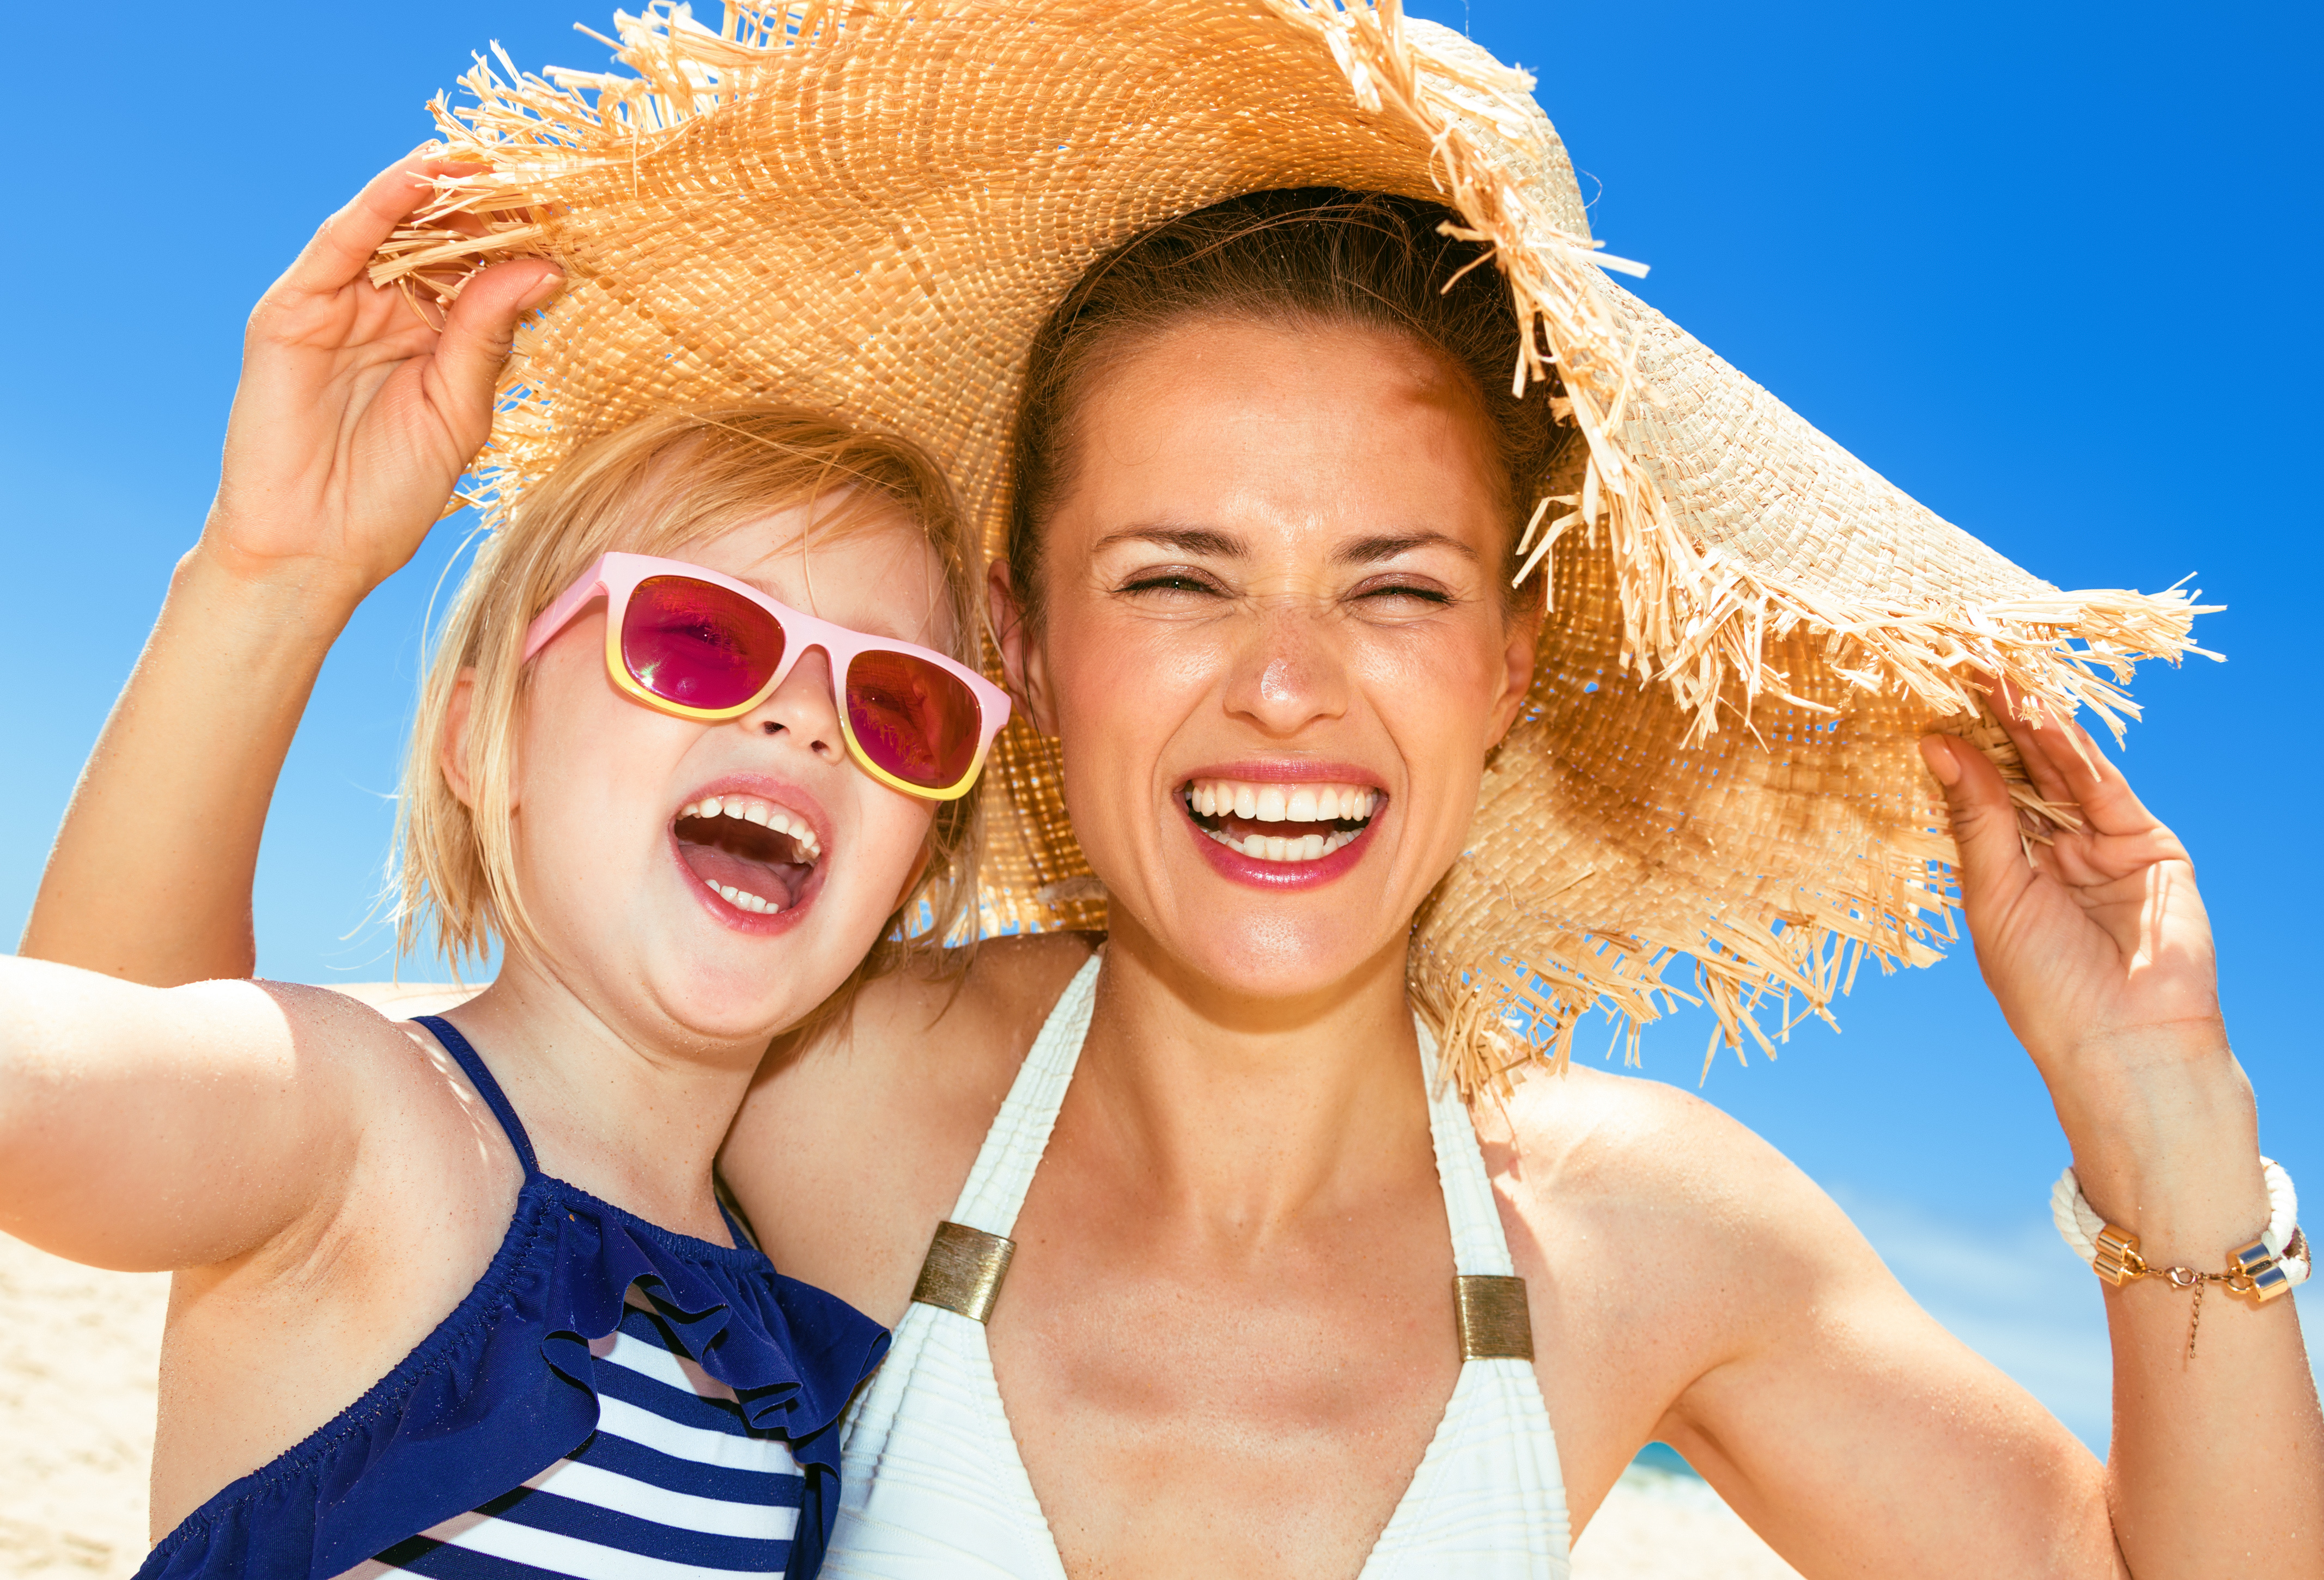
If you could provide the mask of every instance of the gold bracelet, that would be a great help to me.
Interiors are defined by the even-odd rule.
[[[2271,1251],[2264,1236],[2231,1252],[2225,1272],[2204,1272],[2187,1266],[2153,1267],[2140,1253],[2140,1236],[2107,1222],[2097,1236],[2091,1266],[2100,1279],[2116,1288],[2149,1276],[2160,1277],[2174,1289],[2191,1290],[2194,1297],[2186,1355],[2190,1362],[2195,1355],[2202,1296],[2206,1284],[2219,1283],[2258,1308],[2290,1292],[2294,1283],[2282,1264],[2285,1259],[2303,1259],[2307,1254],[2304,1236],[2296,1226],[2280,1255]]]

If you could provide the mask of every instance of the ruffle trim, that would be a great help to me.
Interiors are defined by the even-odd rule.
[[[813,1575],[838,1511],[839,1416],[855,1388],[887,1353],[888,1332],[835,1296],[779,1274],[762,1254],[675,1236],[558,1180],[536,1175],[525,1184],[507,1236],[484,1276],[456,1309],[392,1372],[329,1423],[265,1465],[224,1488],[158,1543],[138,1572],[139,1580],[231,1575],[256,1580],[326,1580],[427,1528],[508,1493],[585,1442],[597,1426],[596,1364],[588,1344],[616,1330],[630,1286],[642,1290],[691,1360],[733,1390],[752,1427],[782,1433],[807,1481],[789,1573]]]

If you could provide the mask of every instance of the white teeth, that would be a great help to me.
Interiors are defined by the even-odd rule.
[[[1257,859],[1290,864],[1316,860],[1342,848],[1353,841],[1360,831],[1333,831],[1327,834],[1311,833],[1292,839],[1252,834],[1239,841],[1223,833],[1204,829],[1201,831],[1207,837],[1240,853]]]
[[[706,879],[706,886],[737,908],[755,914],[779,914],[782,908],[780,904],[749,892]]]
[[[766,802],[738,795],[708,797],[681,808],[677,816],[681,819],[726,816],[762,826],[794,839],[805,859],[810,865],[821,857],[820,844],[812,828],[802,819],[793,819]]]
[[[1189,811],[1200,817],[1231,816],[1259,822],[1308,823],[1368,820],[1375,812],[1380,799],[1379,791],[1355,785],[1200,780],[1188,784],[1184,792]]]

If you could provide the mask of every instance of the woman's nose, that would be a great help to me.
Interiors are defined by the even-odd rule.
[[[1307,608],[1277,607],[1263,610],[1258,616],[1250,639],[1238,657],[1225,699],[1229,712],[1250,720],[1268,734],[1288,737],[1315,721],[1339,717],[1345,710],[1348,690],[1345,666],[1322,623]]]
[[[825,651],[817,648],[802,654],[780,684],[756,708],[735,721],[746,730],[770,737],[788,736],[796,744],[826,761],[837,762],[845,756],[831,668]]]

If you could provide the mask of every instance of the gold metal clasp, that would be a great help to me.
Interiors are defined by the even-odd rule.
[[[1513,1275],[1456,1275],[1456,1304],[1462,1357],[1466,1359],[1512,1358],[1531,1361],[1534,1355],[1525,1280]]]
[[[2236,1249],[2231,1255],[2227,1282],[2232,1291],[2251,1300],[2255,1305],[2263,1305],[2289,1292],[2293,1286],[2276,1253],[2270,1250],[2265,1237]]]
[[[912,1295],[912,1300],[954,1312],[980,1323],[988,1321],[1014,1251],[1013,1240],[947,1220],[937,1226]]]
[[[2140,1252],[2140,1236],[2110,1224],[2106,1224],[2096,1237],[2092,1268],[2098,1277],[2116,1288],[2144,1276],[2149,1270]]]

